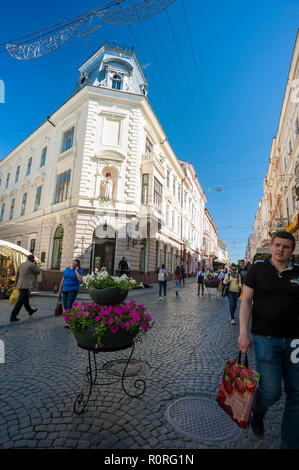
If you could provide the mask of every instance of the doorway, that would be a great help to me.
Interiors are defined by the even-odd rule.
[[[98,264],[100,261],[101,267],[105,266],[109,274],[113,275],[114,273],[115,249],[115,245],[116,241],[114,237],[114,239],[105,239],[94,242],[93,257],[93,270],[98,267]]]

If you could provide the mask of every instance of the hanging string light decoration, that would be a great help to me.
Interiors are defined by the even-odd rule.
[[[59,23],[49,28],[0,44],[0,54],[7,51],[10,56],[18,60],[27,60],[36,59],[51,53],[63,46],[76,35],[80,37],[85,35],[89,35],[100,28],[102,26],[93,27],[92,22],[93,16],[105,23],[115,25],[120,25],[133,24],[145,20],[166,10],[176,0],[114,0],[99,9],[90,11],[82,15],[63,23]],[[81,27],[88,22],[89,26],[82,34],[78,34]]]
[[[168,8],[176,0],[144,0],[140,1],[134,0],[128,0],[125,5],[130,4],[124,8],[119,8],[103,11],[99,13],[103,21],[110,24],[115,25],[120,25],[135,24],[150,18],[160,13]]]
[[[34,42],[29,44],[25,44],[17,45],[9,44],[5,45],[10,56],[18,60],[23,60],[36,59],[45,55],[49,54],[53,52],[67,43],[77,32],[85,21],[85,19],[83,18],[65,28],[59,31],[55,34],[43,39]]]

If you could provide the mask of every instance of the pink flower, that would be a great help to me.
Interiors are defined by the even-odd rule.
[[[99,345],[98,347],[98,344],[95,344],[95,349],[98,349]]]
[[[107,321],[108,324],[113,324],[114,323],[114,319],[112,318],[108,318]]]
[[[118,332],[119,328],[118,326],[112,326],[110,329],[110,331],[114,334]]]
[[[147,313],[146,312],[146,317],[148,321],[151,321],[152,320],[151,316]]]
[[[64,319],[65,322],[70,322],[71,319],[70,316],[65,316]]]
[[[148,329],[149,325],[145,322],[141,322],[141,328],[145,331]]]
[[[122,329],[125,329],[125,325],[123,321],[121,321],[120,325]]]
[[[114,309],[114,311],[116,315],[120,315],[122,313],[122,309],[118,306],[117,305]]]
[[[101,317],[100,316],[96,316],[95,319],[96,323],[97,322],[101,320]]]

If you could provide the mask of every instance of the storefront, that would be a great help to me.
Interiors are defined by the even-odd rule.
[[[28,257],[31,253],[20,246],[11,243],[0,239],[0,298],[2,299],[9,298],[12,291],[15,286],[15,276],[18,268],[21,263],[27,261]],[[40,263],[39,259],[35,258],[36,262]]]

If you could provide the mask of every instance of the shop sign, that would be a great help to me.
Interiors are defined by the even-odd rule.
[[[293,232],[299,225],[299,214],[296,214],[296,216],[294,216],[291,223],[287,225],[287,232]]]

